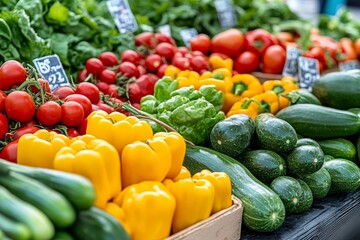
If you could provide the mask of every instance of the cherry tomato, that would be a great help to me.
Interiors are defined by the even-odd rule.
[[[155,53],[163,57],[167,60],[169,60],[173,57],[175,53],[175,49],[173,45],[169,43],[165,42],[161,42],[163,43],[158,44],[155,49]]]
[[[83,119],[81,123],[77,126],[78,133],[81,135],[85,135],[86,133],[87,123],[87,119]]]
[[[207,59],[206,55],[200,51],[199,51],[195,50],[197,51],[192,51],[191,54],[193,57],[196,56],[200,56],[205,58],[206,59]]]
[[[34,116],[36,111],[36,107],[34,101],[31,96],[27,92],[23,91],[14,91],[10,93],[9,93],[5,100],[5,111],[8,118],[17,121],[22,122],[26,122],[31,120]]]
[[[0,158],[1,158],[14,163],[17,163],[17,155],[18,139],[9,143],[4,147],[0,153]]]
[[[121,57],[121,61],[124,62],[130,62],[136,65],[140,64],[141,59],[142,61],[142,57],[138,52],[129,49],[122,52]]]
[[[86,78],[87,78],[89,74],[86,68],[85,68],[79,72],[78,75],[78,83],[83,82],[84,82]]]
[[[101,73],[101,71],[105,68],[104,65],[99,59],[95,58],[91,58],[87,60],[85,65],[88,72],[96,76]]]
[[[247,51],[244,52],[238,55],[234,62],[234,70],[238,72],[239,73],[249,73],[254,71],[258,68],[260,63],[260,59],[258,55],[253,52]]]
[[[85,96],[81,94],[74,94],[67,96],[64,100],[65,102],[74,101],[80,104],[82,107],[84,111],[84,118],[85,118],[91,113],[92,109],[91,105],[92,105],[91,101]]]
[[[177,58],[173,58],[172,63],[173,65],[181,70],[185,70],[189,69],[190,65],[190,60],[188,58],[184,57],[175,57]]]
[[[204,70],[208,70],[210,69],[210,65],[208,61],[204,57],[200,56],[194,56],[196,57],[192,57],[190,61],[191,68],[195,71],[200,72]]]
[[[281,74],[286,60],[286,50],[282,47],[279,45],[273,45],[271,46],[266,49],[263,60],[263,67],[262,71],[265,73],[277,74]]]
[[[97,105],[99,108],[99,109],[104,111],[108,113],[109,114],[115,111],[114,108],[104,103],[99,102]]]
[[[182,47],[178,47],[175,52],[178,53],[179,53],[183,56],[185,56],[185,54],[189,53],[189,49],[185,47],[181,46]]]
[[[242,32],[240,30],[232,28],[219,33],[212,38],[212,52],[216,52],[225,54],[231,57],[235,57],[236,56],[242,51],[244,43],[244,36]]]
[[[38,81],[40,85],[40,86],[42,89],[44,94],[49,93],[51,93],[51,88],[50,90],[49,82],[47,80],[40,78],[39,77]],[[30,90],[34,93],[36,94],[37,93],[41,90],[40,89],[33,85],[31,87],[30,85]]]
[[[61,107],[62,111],[62,116],[60,122],[64,125],[68,127],[74,127],[80,124],[84,118],[84,110],[82,106],[77,102],[73,101],[67,101],[69,102],[65,102]]]
[[[73,128],[67,128],[67,134],[69,138],[73,138],[78,136],[80,135],[77,129]]]
[[[159,33],[155,33],[155,38],[157,43],[162,43],[164,42],[169,43],[174,46],[176,45],[175,40],[170,36],[163,33],[157,32]]]
[[[0,141],[3,140],[6,134],[9,130],[8,125],[8,120],[5,115],[4,116],[1,112],[0,114]]]
[[[83,82],[83,83],[78,84],[77,89],[76,87],[75,93],[84,95],[85,96],[93,103],[95,104],[99,102],[100,98],[100,92],[98,88],[92,83],[87,82]]]
[[[168,67],[168,64],[163,64],[158,68],[157,75],[160,79],[161,78],[164,76],[166,68]]]
[[[156,40],[154,34],[150,32],[144,32],[135,36],[135,45],[138,46],[144,46],[152,49],[153,48],[154,48],[156,44]]]
[[[199,51],[205,54],[209,52],[211,49],[211,40],[209,36],[205,34],[198,34],[197,37],[190,40],[190,47],[192,50],[193,51]]]
[[[66,97],[72,94],[75,94],[75,91],[71,88],[67,86],[62,86],[64,87],[60,87],[56,89],[53,93],[56,97],[57,95],[60,100],[62,100],[66,98]]]
[[[99,59],[103,64],[103,65],[107,67],[111,67],[119,64],[119,62],[117,56],[112,52],[104,52],[100,54]]]
[[[161,56],[157,54],[152,54],[148,56],[147,56],[145,60],[145,66],[147,70],[156,72],[158,69],[163,63]]]
[[[37,110],[36,112],[36,116],[40,124],[44,125],[45,126],[50,126],[54,125],[60,121],[62,113],[61,107],[57,102],[53,101],[48,101],[41,105],[40,106]]]
[[[0,68],[0,90],[9,90],[15,85],[19,85],[25,81],[26,79],[26,71],[25,69],[18,61],[14,60],[9,60],[4,63]]]
[[[106,94],[108,90],[109,86],[109,84],[104,82],[100,82],[96,83],[96,85],[100,92],[104,93]]]
[[[106,84],[116,83],[117,77],[115,72],[111,70],[107,69],[104,69],[100,74],[100,81],[103,82],[108,83]]]
[[[106,94],[107,94],[111,97],[118,98],[120,97],[119,90],[120,90],[118,86],[114,84],[109,84]]]
[[[138,69],[135,64],[134,64],[130,62],[124,62],[120,64],[118,68],[118,72],[122,74],[121,75],[125,76],[129,78],[134,77],[136,78],[139,77],[139,73]]]
[[[5,110],[5,103],[6,95],[1,89],[0,92],[0,113],[3,113]]]
[[[147,74],[147,71],[145,67],[141,65],[138,65],[137,67],[139,72],[139,76]]]
[[[18,139],[22,136],[29,133],[32,134],[40,130],[40,128],[36,126],[23,126],[9,133],[8,134],[6,137],[8,140],[13,141]]]

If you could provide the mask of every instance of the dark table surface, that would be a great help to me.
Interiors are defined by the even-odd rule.
[[[270,234],[259,234],[246,229],[243,225],[241,235],[241,240],[252,239],[260,240],[264,239],[268,240],[273,239],[284,239],[288,240],[292,239],[296,240],[305,239],[343,240],[360,240],[360,190],[353,193],[328,196],[320,200],[315,200],[312,207],[308,212],[298,215],[291,215],[287,216],[281,228]]]

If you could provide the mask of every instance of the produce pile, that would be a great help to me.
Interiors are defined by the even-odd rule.
[[[139,33],[119,34],[104,1],[4,1],[0,10],[0,72],[0,194],[3,198],[0,208],[0,234],[12,239],[163,239],[228,210],[234,205],[233,199],[240,199],[243,207],[242,225],[260,234],[279,230],[287,216],[309,212],[314,202],[331,194],[342,194],[357,191],[360,186],[360,69],[338,72],[340,64],[360,60],[360,41],[357,23],[345,9],[334,18],[323,17],[317,29],[291,12],[284,3],[276,1],[261,5],[261,1],[233,1],[237,21],[234,27],[226,29],[220,27],[212,1],[152,1],[129,1],[140,27]],[[308,89],[300,88],[301,79],[296,76],[282,76],[288,53],[287,46],[301,50],[300,56],[318,60],[318,70],[321,75]],[[57,53],[70,79],[69,85],[56,88],[32,66],[32,59]],[[200,33],[184,47],[178,31],[195,26]],[[155,30],[166,23],[170,23],[172,35],[149,30],[149,26]],[[259,72],[271,78],[265,79],[258,77]],[[253,22],[247,20],[259,16]]]

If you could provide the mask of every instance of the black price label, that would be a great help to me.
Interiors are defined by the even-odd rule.
[[[301,55],[301,50],[293,47],[288,47],[287,49],[287,53],[285,65],[283,69],[282,75],[285,76],[289,76],[294,77],[297,75],[298,69],[298,59]]]
[[[189,45],[190,40],[191,40],[196,37],[197,37],[198,33],[196,29],[194,28],[187,28],[189,29],[184,29],[180,31],[180,34],[186,46],[190,46]]]
[[[357,69],[360,69],[360,64],[358,60],[352,60],[354,61],[349,61],[344,63],[340,63],[339,66],[339,70],[341,71],[345,71]]]
[[[133,32],[135,32],[138,28],[138,26],[135,18],[132,12],[127,0],[108,0],[107,2],[107,6],[111,14],[120,33]]]
[[[232,27],[235,25],[236,21],[235,16],[234,9],[230,0],[215,0],[214,4],[217,11],[219,21],[222,28],[227,28]]]
[[[34,59],[33,62],[37,70],[43,78],[49,82],[49,85],[52,91],[53,91],[60,87],[65,86],[69,86],[69,82],[66,74],[59,58],[57,55],[50,55],[43,57]]]
[[[300,88],[304,88],[311,89],[312,85],[313,85],[314,81],[320,77],[319,70],[319,63],[317,59],[308,58],[304,57],[299,57],[298,59],[299,63],[298,68],[298,76],[299,80]]]

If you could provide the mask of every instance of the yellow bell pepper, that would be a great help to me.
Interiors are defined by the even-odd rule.
[[[227,208],[231,206],[232,204],[232,190],[230,177],[224,172],[212,172],[208,170],[205,169],[193,175],[193,179],[205,179],[212,183],[214,187],[215,191],[215,197],[214,204],[212,209],[211,214],[213,214],[219,211]]]
[[[108,202],[106,205],[104,210],[111,215],[120,222],[130,237],[131,233],[131,229],[129,225],[126,220],[124,209],[120,207],[120,206],[113,202]]]
[[[114,146],[118,151],[120,155],[124,147],[128,144],[136,141],[140,141],[152,138],[153,132],[150,124],[145,121],[140,120],[133,116],[127,116],[123,114],[118,112],[114,112],[109,114],[103,111],[94,111],[88,116],[87,121],[88,121],[87,126],[86,133],[94,136],[97,138],[102,139],[108,142]]]
[[[55,156],[54,161],[54,169],[81,175],[89,179],[93,184],[96,195],[95,205],[100,208],[104,208],[109,200],[118,195],[121,190],[121,171],[119,155],[116,149],[109,143],[103,140],[90,137],[85,135],[85,136],[76,138],[71,144],[60,149]]]
[[[172,164],[172,154],[168,143],[164,141],[161,137],[156,137],[143,141],[137,141],[130,144],[126,145],[122,152],[121,159],[122,183],[124,188],[130,185],[138,183],[144,181],[158,181],[160,182],[164,180],[170,169]]]
[[[126,188],[114,199],[114,203],[120,206],[124,211],[126,224],[129,226],[131,234],[131,239],[136,240],[147,240],[164,239],[170,235],[172,221],[176,206],[176,202],[174,197],[161,182],[145,181],[140,183],[132,185]]]
[[[172,232],[175,233],[180,231],[196,223],[209,217],[214,203],[215,193],[214,186],[208,180],[202,179],[184,179],[174,182],[169,179],[165,179],[164,183],[176,200],[176,208],[172,224]]]
[[[235,114],[245,114],[249,116],[253,119],[255,120],[258,114],[258,110],[257,103],[252,100],[249,98],[242,98],[241,100],[233,104],[229,111],[227,112],[226,117],[229,117]]]
[[[173,80],[177,78],[179,76],[177,76],[178,74],[181,70],[173,65],[170,65],[165,69],[164,76],[167,76],[173,79]]]
[[[209,62],[212,69],[225,68],[232,72],[233,68],[233,60],[231,58],[223,59],[221,57],[217,55],[214,55],[209,58]]]
[[[177,176],[180,173],[184,159],[186,150],[186,143],[184,139],[179,133],[175,132],[159,132],[154,135],[154,138],[158,138],[162,139],[166,142],[170,149],[171,153],[171,166],[166,176],[166,178],[173,178]]]
[[[231,79],[228,84],[226,88],[225,95],[225,99],[224,104],[222,109],[224,112],[228,112],[233,104],[238,101],[242,98],[247,97],[245,98],[250,98],[254,96],[263,92],[263,88],[259,80],[254,76],[250,74],[235,74]]]
[[[195,89],[199,89],[200,85],[199,84],[199,80],[200,74],[195,71],[186,70],[179,72],[176,79],[174,80],[178,81],[178,88],[180,88],[190,86],[194,86]]]
[[[33,134],[26,134],[20,137],[18,144],[17,155],[17,163],[23,165],[35,167],[48,168],[52,169],[55,155],[61,148],[66,146],[70,143],[70,139],[64,135],[51,131],[51,132],[42,128]]]
[[[191,178],[191,174],[189,170],[184,166],[182,166],[182,167],[179,174],[174,178],[172,179],[174,182],[178,181],[182,179]]]

